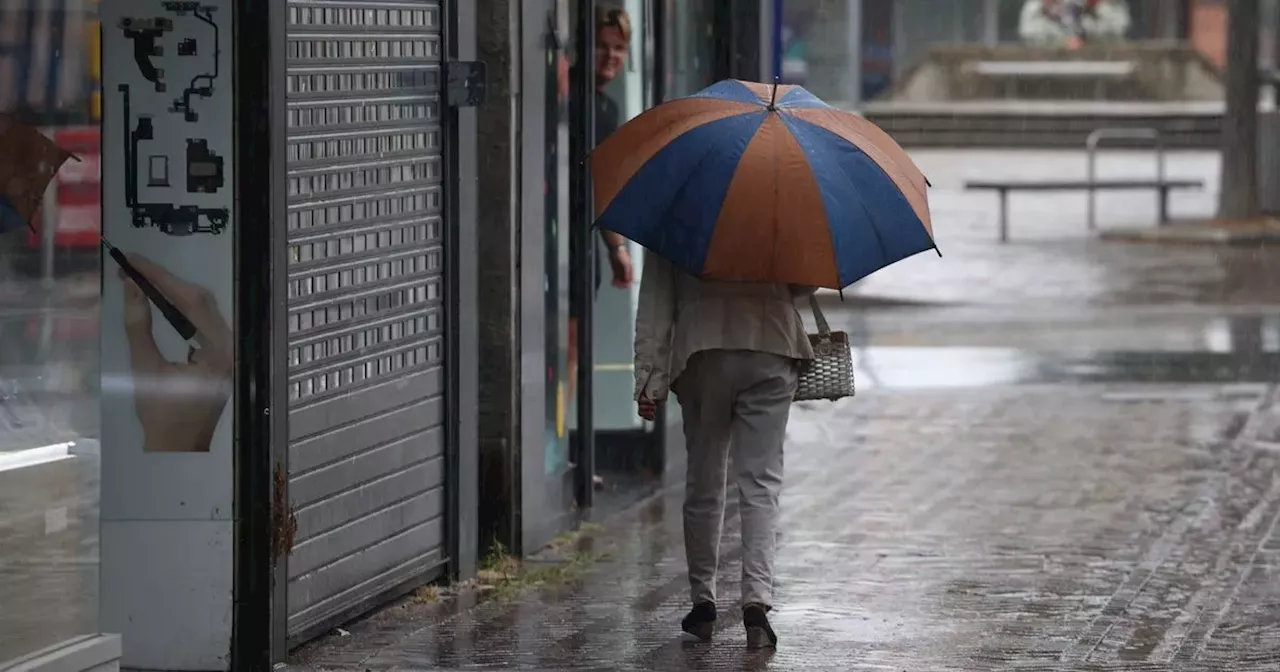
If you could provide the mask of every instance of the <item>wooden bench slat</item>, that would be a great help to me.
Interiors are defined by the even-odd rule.
[[[973,181],[965,183],[965,188],[973,190],[1046,191],[1086,190],[1091,189],[1105,190],[1134,189],[1159,189],[1163,188],[1178,189],[1202,188],[1206,185],[1203,180],[1178,179],[1172,180],[1135,180],[1104,180],[1091,182],[1087,180],[1031,181]]]
[[[969,69],[977,74],[985,76],[1026,77],[1112,77],[1121,78],[1131,76],[1136,70],[1136,64],[1131,61],[981,61],[970,65]]]

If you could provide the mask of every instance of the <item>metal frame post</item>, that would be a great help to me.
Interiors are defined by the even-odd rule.
[[[577,61],[580,72],[577,90],[570,95],[581,96],[583,114],[578,127],[571,131],[580,135],[577,145],[583,155],[571,157],[572,170],[579,171],[575,200],[579,210],[571,216],[570,236],[578,236],[583,258],[576,260],[578,295],[584,298],[583,305],[577,306],[578,376],[576,393],[577,413],[577,450],[574,480],[576,500],[581,511],[593,507],[595,465],[594,388],[593,307],[596,251],[595,230],[591,227],[592,199],[586,153],[594,144],[595,135],[593,98],[595,74],[594,59],[594,0],[579,0],[579,13],[576,34]]]
[[[277,320],[277,305],[286,299],[278,276],[286,271],[279,263],[287,251],[284,239],[285,160],[284,149],[284,3],[264,3],[257,0],[237,0],[233,6],[236,31],[233,49],[235,137],[235,208],[233,229],[236,282],[235,327],[237,342],[234,406],[236,434],[234,450],[236,535],[233,576],[234,594],[231,669],[267,669],[285,656],[284,629],[288,613],[277,578],[285,575],[285,557],[278,556],[274,523],[277,519],[274,470],[285,455],[287,441],[284,408],[271,409],[286,386],[280,374],[286,363],[277,338],[285,323]]]
[[[41,275],[42,283],[46,288],[54,286],[56,237],[59,216],[57,195],[59,187],[56,176],[50,183],[43,195],[40,213],[41,225],[40,233],[41,253]]]
[[[999,207],[999,234],[1001,243],[1007,243],[1009,239],[1008,210],[1008,203],[1009,189],[998,189]]]
[[[846,4],[846,29],[847,59],[845,71],[845,97],[850,107],[856,109],[862,105],[863,77],[863,0],[848,0]]]
[[[444,116],[445,206],[446,305],[449,326],[446,335],[446,455],[449,513],[446,547],[451,556],[448,570],[452,578],[463,580],[473,577],[478,569],[479,547],[478,345],[477,294],[477,203],[478,193],[477,108],[460,106],[447,99],[441,111]],[[444,0],[444,61],[474,61],[477,57],[476,37],[477,27],[475,3],[468,0]]]
[[[1090,184],[1087,194],[1088,202],[1087,224],[1090,231],[1097,230],[1096,207],[1096,189],[1094,185],[1097,179],[1097,149],[1105,139],[1144,139],[1152,141],[1156,157],[1156,180],[1160,183],[1165,182],[1166,168],[1165,146],[1162,135],[1158,129],[1149,127],[1139,128],[1099,128],[1091,132],[1086,139],[1087,163],[1087,179]],[[1167,220],[1167,189],[1157,188],[1157,210],[1162,226]]]

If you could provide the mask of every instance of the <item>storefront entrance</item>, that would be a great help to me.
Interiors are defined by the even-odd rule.
[[[456,214],[451,212],[451,135],[458,133],[445,90],[451,4],[435,0],[326,4],[291,0],[287,18],[287,243],[288,489],[293,547],[287,559],[287,634],[291,642],[305,639],[375,605],[397,590],[442,576],[457,557],[458,412],[458,373],[476,366],[459,355]]]

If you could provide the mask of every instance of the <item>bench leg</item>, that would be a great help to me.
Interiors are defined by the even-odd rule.
[[[1009,239],[1008,224],[1008,189],[998,189],[999,207],[999,238],[1001,243],[1007,243]]]
[[[1169,219],[1169,205],[1168,201],[1169,197],[1170,189],[1166,187],[1160,187],[1158,190],[1158,223],[1161,227],[1168,223]]]

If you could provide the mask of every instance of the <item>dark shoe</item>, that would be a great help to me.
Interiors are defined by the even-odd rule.
[[[743,613],[743,621],[746,631],[748,649],[776,648],[777,638],[767,618],[767,611],[772,608],[759,604],[749,604],[744,606]]]
[[[696,604],[686,617],[682,620],[681,625],[682,630],[702,641],[711,641],[717,616],[716,605],[711,602],[701,602]]]

